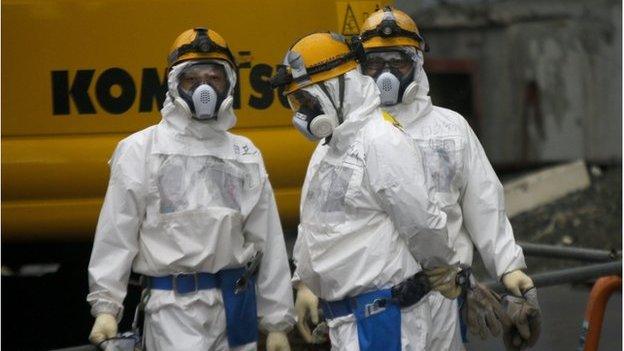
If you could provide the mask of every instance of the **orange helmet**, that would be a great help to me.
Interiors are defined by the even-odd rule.
[[[364,22],[360,36],[363,45],[366,50],[378,48],[394,47],[399,46],[412,46],[422,51],[428,51],[428,46],[425,42],[418,29],[415,22],[405,13],[399,10],[387,6],[382,9],[374,12]]]
[[[198,27],[184,31],[175,40],[170,51],[168,58],[169,68],[181,62],[198,59],[218,59],[223,60],[231,64],[234,69],[237,67],[234,58],[223,37],[216,32],[212,30],[201,27]]]
[[[288,94],[310,85],[331,79],[357,68],[357,54],[342,35],[330,32],[318,32],[306,36],[299,40],[290,48],[285,57],[284,64],[279,66],[276,75],[270,80],[274,87],[284,87],[284,94]]]

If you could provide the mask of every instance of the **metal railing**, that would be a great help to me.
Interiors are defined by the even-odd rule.
[[[579,267],[569,268],[530,275],[536,287],[544,287],[572,283],[579,283],[605,276],[621,274],[622,266],[622,260],[617,261],[597,264],[587,265]],[[505,290],[504,286],[499,281],[488,281],[483,283],[490,288],[500,292]]]
[[[518,244],[522,247],[525,255],[528,256],[552,258],[561,259],[571,259],[592,262],[606,262],[621,259],[621,251],[609,250],[603,250],[584,248],[560,246],[519,242]]]

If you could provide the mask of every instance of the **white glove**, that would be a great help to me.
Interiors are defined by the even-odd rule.
[[[117,334],[117,322],[115,317],[111,314],[106,313],[102,313],[97,316],[90,334],[89,337],[90,342],[94,344],[99,344],[107,339],[115,337]]]
[[[515,270],[510,272],[503,275],[502,281],[507,290],[517,297],[523,297],[523,293],[529,290],[534,287],[533,280],[520,270]]]
[[[319,324],[318,303],[318,299],[311,290],[301,283],[300,282],[297,292],[295,304],[295,309],[297,316],[297,327],[304,340],[308,343],[314,343],[315,339],[310,329],[308,322],[310,322],[314,325]]]
[[[267,351],[290,351],[289,343],[286,334],[283,332],[279,332],[275,331],[269,333],[267,337],[266,345]]]

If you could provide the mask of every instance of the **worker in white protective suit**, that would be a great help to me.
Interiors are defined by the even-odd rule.
[[[316,306],[307,300],[318,297],[328,324],[332,350],[392,351],[407,350],[426,350],[429,315],[429,306],[423,298],[428,291],[426,278],[415,256],[423,265],[432,267],[452,264],[453,251],[447,246],[446,215],[428,199],[420,155],[409,138],[390,115],[381,112],[378,91],[373,80],[358,71],[356,57],[363,55],[363,48],[350,48],[342,36],[334,33],[314,33],[299,40],[290,49],[272,82],[275,87],[282,87],[294,113],[293,123],[300,132],[312,140],[321,140],[311,159],[302,191],[298,236],[293,253],[296,269],[293,282],[297,288],[298,325],[307,341],[312,337],[305,324],[307,316],[317,319]]]
[[[381,94],[382,109],[394,115],[418,145],[424,165],[427,187],[431,198],[447,215],[449,242],[456,253],[454,259],[469,267],[473,260],[473,247],[476,246],[491,277],[501,280],[511,295],[524,298],[535,308],[530,309],[534,315],[515,316],[513,323],[523,333],[523,346],[533,346],[539,334],[539,307],[533,282],[522,270],[526,268],[522,248],[516,244],[511,226],[506,214],[502,187],[478,139],[465,119],[456,112],[433,105],[428,95],[429,85],[423,66],[423,52],[428,49],[413,20],[404,12],[387,7],[372,13],[364,22],[360,38],[366,51],[366,58],[361,64],[363,73],[375,79]],[[460,333],[457,300],[447,299],[434,291],[430,296],[432,319],[430,350],[463,350]],[[497,335],[503,326],[496,321],[496,316],[486,314],[477,319],[469,313],[466,321],[471,332],[479,334],[484,338],[487,332]],[[482,303],[469,288],[464,305],[470,309],[471,302]],[[528,318],[532,332],[515,322],[519,320],[526,323]],[[513,332],[513,326],[506,333]]]
[[[257,349],[258,327],[268,332],[267,349],[271,351],[289,351],[286,333],[295,323],[290,275],[283,236],[272,189],[259,151],[248,138],[228,133],[236,121],[232,106],[236,64],[224,39],[216,32],[201,27],[183,32],[175,41],[169,58],[168,89],[160,123],[133,134],[119,143],[110,162],[111,176],[98,224],[89,267],[90,292],[87,298],[96,320],[89,339],[95,343],[115,337],[131,270],[144,276],[150,296],[145,307],[144,346],[149,350],[253,350]]]

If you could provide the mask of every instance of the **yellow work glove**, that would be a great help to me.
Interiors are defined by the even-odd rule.
[[[535,286],[531,278],[526,275],[525,273],[520,270],[515,270],[510,272],[503,275],[502,280],[503,284],[507,290],[517,297],[522,297],[523,292],[527,291]]]
[[[301,283],[300,283],[297,290],[295,305],[295,309],[297,316],[297,327],[304,340],[309,343],[315,343],[317,338],[314,337],[311,331],[309,323],[316,326],[319,322],[318,303],[318,299],[311,290]]]
[[[425,269],[424,271],[429,281],[432,290],[440,292],[445,297],[449,299],[455,299],[462,293],[462,287],[457,284],[457,275],[459,272],[459,267],[455,266],[442,266],[431,269]]]
[[[97,316],[90,334],[89,337],[90,342],[97,345],[106,340],[115,337],[117,334],[117,321],[115,317],[111,314],[106,313],[102,313]]]
[[[267,351],[290,351],[289,342],[286,333],[274,331],[269,333],[267,337],[266,345]]]

